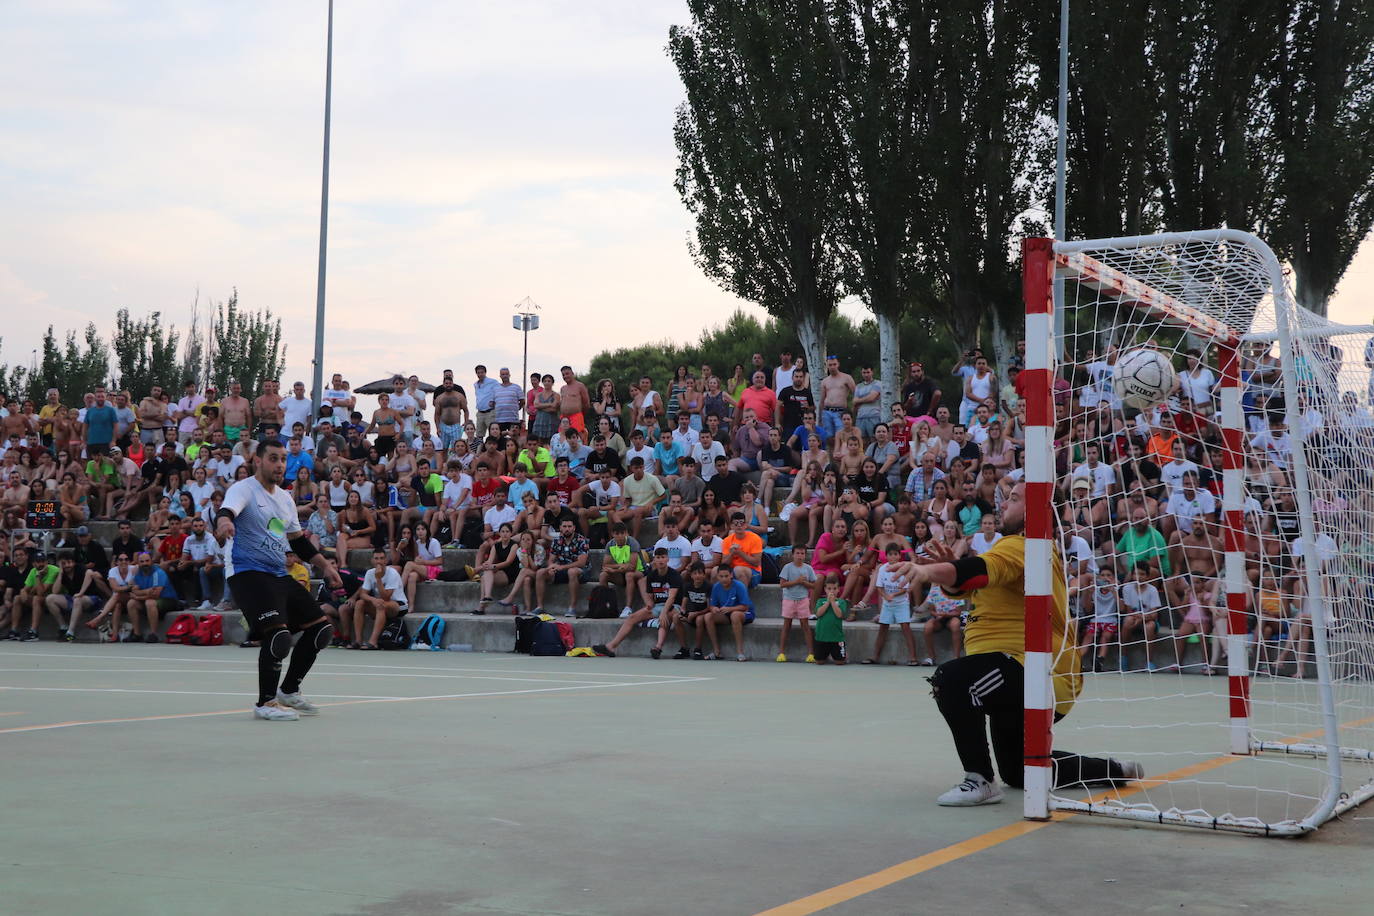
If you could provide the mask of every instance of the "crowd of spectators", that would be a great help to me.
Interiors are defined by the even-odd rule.
[[[559,375],[532,373],[528,387],[479,365],[465,387],[446,369],[437,388],[398,375],[365,413],[346,379],[333,375],[317,414],[300,381],[284,396],[273,379],[251,398],[234,382],[225,392],[184,383],[180,397],[158,385],[141,397],[97,387],[73,407],[51,389],[43,405],[0,401],[0,552],[10,639],[33,640],[43,612],[56,616],[68,640],[84,625],[155,641],[158,617],[187,604],[224,608],[222,552],[211,526],[226,487],[251,473],[254,444],[271,437],[288,448],[286,482],[311,541],[346,567],[350,550],[371,551],[366,574],[352,577],[358,596],[337,602],[341,643],[374,648],[384,623],[414,606],[420,582],[464,577],[482,583],[477,613],[523,605],[543,612],[551,585],[567,585],[569,615],[597,585],[622,589],[625,624],[599,651],[611,655],[636,623],[660,623],[656,658],[672,631],[681,637],[680,657],[721,656],[716,627],[732,630],[739,658],[769,552],[784,553],[770,571],[784,590],[783,659],[792,622],[799,620],[810,658],[843,660],[830,644],[840,623],[871,617],[900,628],[913,665],[933,657],[932,636],[945,629],[958,639],[965,603],[936,591],[906,594],[888,571],[933,552],[957,558],[997,542],[999,507],[1022,476],[1025,434],[1024,341],[999,372],[976,347],[938,373],[913,360],[891,399],[866,365],[853,377],[831,356],[815,386],[803,361],[784,351],[775,367],[758,355],[727,373],[680,365],[670,379],[600,380],[589,387],[565,365]],[[1085,356],[1054,383],[1059,512],[1072,609],[1084,618],[1082,652],[1105,665],[1124,642],[1146,640],[1150,667],[1180,663],[1179,641],[1224,627],[1219,508],[1221,483],[1216,371],[1201,352],[1189,350],[1168,403],[1137,414],[1123,411],[1110,386],[1117,350]],[[1246,547],[1256,620],[1289,637],[1281,664],[1305,656],[1297,519],[1276,362],[1256,351],[1246,358]],[[1339,402],[1299,405],[1309,433],[1371,423],[1352,394]],[[24,515],[37,497],[54,501],[66,532],[58,561],[40,551]],[[463,570],[445,570],[444,551],[462,545],[479,551]],[[104,545],[90,537],[92,520],[118,520],[119,537]],[[1367,477],[1350,472],[1351,499],[1368,499]],[[924,622],[925,650],[919,654],[911,622]],[[592,550],[606,552],[597,572],[590,560]],[[1363,466],[1333,458],[1332,469]]]

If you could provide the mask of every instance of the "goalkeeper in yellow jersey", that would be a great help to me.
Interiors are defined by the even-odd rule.
[[[1001,539],[982,555],[953,560],[946,549],[932,541],[926,547],[936,562],[910,563],[905,572],[912,581],[938,585],[947,596],[967,598],[971,604],[965,629],[965,655],[941,664],[930,679],[938,708],[948,724],[966,778],[937,799],[941,806],[968,806],[997,803],[1004,797],[994,777],[992,758],[995,754],[1002,781],[1015,789],[1023,786],[1023,665],[1024,659],[1025,483],[1017,483],[1002,506]],[[1065,586],[1061,559],[1054,553],[1051,650],[1056,722],[1069,712],[1082,687],[1078,656],[1067,623]],[[1143,777],[1140,764],[1054,751],[1054,786],[1122,782]]]

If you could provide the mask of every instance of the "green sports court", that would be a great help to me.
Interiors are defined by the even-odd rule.
[[[1020,794],[1009,790],[1004,804],[968,809],[939,808],[932,800],[960,776],[949,737],[927,694],[928,669],[899,666],[824,668],[797,664],[544,658],[498,653],[324,653],[304,687],[323,712],[297,722],[269,723],[250,718],[256,653],[232,647],[0,643],[0,731],[10,783],[0,908],[4,913],[233,914],[270,910],[298,914],[743,914],[1054,913],[1071,906],[1105,906],[1118,913],[1357,912],[1374,891],[1367,867],[1374,825],[1360,809],[1303,840],[1273,840],[1074,816],[1043,825],[1020,819]],[[1213,697],[1200,695],[1165,707],[1141,704],[1137,722],[1209,718]],[[1147,767],[1196,764],[1197,747],[1172,748],[1156,733]],[[1147,678],[1091,675],[1086,690],[1122,697]],[[1100,712],[1083,702],[1084,725]]]

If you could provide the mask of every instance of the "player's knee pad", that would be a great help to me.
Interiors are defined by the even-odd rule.
[[[271,657],[279,662],[284,659],[290,654],[293,643],[290,633],[284,628],[276,628],[263,639],[263,646]]]
[[[330,621],[322,621],[305,629],[302,638],[310,640],[317,651],[321,651],[329,646],[334,636],[334,630]]]

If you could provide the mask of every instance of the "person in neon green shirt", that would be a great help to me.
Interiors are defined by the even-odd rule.
[[[537,437],[531,436],[527,441],[526,447],[520,451],[517,456],[516,463],[526,468],[532,477],[553,478],[556,473],[555,464],[549,451]]]
[[[626,607],[631,604],[644,569],[643,552],[638,542],[630,536],[626,524],[617,521],[611,528],[612,537],[606,546],[607,556],[603,562],[598,580],[598,585],[605,586],[613,582],[624,585]]]

